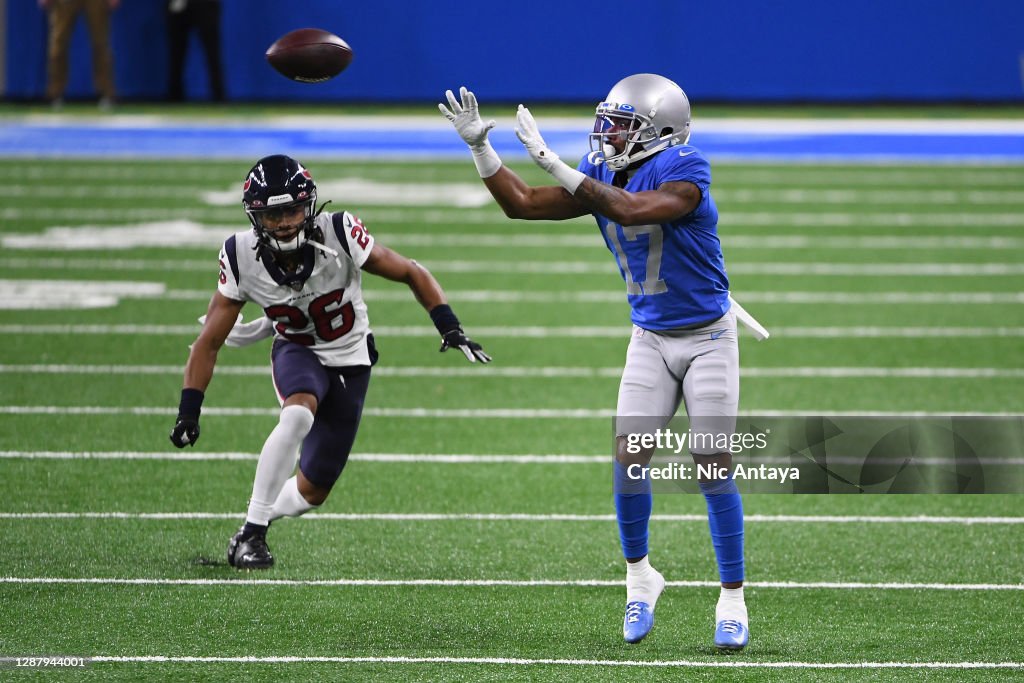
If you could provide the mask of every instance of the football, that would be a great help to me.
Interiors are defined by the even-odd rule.
[[[309,83],[323,82],[341,73],[350,63],[353,57],[353,51],[345,41],[330,32],[314,28],[305,28],[292,31],[282,36],[266,50],[266,59],[278,72],[292,80]]]

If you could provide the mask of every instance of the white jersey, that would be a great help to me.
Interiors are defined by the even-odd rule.
[[[218,290],[223,296],[238,301],[252,302],[263,309],[267,317],[274,321],[275,336],[310,347],[325,366],[336,367],[371,364],[366,337],[371,331],[361,289],[361,269],[373,249],[374,240],[358,218],[349,212],[320,213],[315,223],[323,235],[323,244],[338,253],[337,257],[315,247],[310,250],[305,267],[312,266],[312,272],[298,290],[292,285],[279,283],[285,274],[273,263],[270,249],[261,249],[261,258],[256,257],[257,238],[252,230],[238,232],[226,240],[220,252],[220,272]]]

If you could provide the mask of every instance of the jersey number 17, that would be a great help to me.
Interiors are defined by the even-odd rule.
[[[623,271],[628,295],[653,295],[667,292],[666,282],[660,277],[664,238],[663,228],[659,225],[620,226],[608,221],[605,227],[605,233],[614,250]],[[648,249],[646,259],[645,280],[639,281],[634,278],[618,235],[618,227],[621,227],[626,240],[630,242],[636,242],[640,235],[648,234]]]

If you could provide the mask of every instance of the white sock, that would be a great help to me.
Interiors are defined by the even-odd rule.
[[[255,475],[252,496],[248,505],[247,522],[266,526],[271,518],[271,510],[286,480],[294,469],[295,463],[295,455],[299,446],[312,427],[314,416],[306,407],[299,405],[289,405],[282,409],[278,424],[267,438],[259,458]]]
[[[291,517],[297,517],[317,507],[309,503],[298,490],[297,477],[293,476],[285,482],[272,508],[270,514],[270,521],[286,516]]]
[[[627,575],[626,579],[627,603],[635,601],[646,602],[653,608],[664,586],[664,580],[660,573],[651,566],[647,555],[640,560],[632,563],[627,563]]]
[[[733,589],[721,588],[720,597],[716,606],[716,623],[726,619],[738,621],[747,627],[748,623],[748,616],[743,594],[743,586]]]

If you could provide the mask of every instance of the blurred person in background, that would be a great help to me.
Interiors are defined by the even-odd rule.
[[[110,40],[110,13],[118,7],[120,0],[38,0],[40,7],[48,13],[49,32],[48,39],[48,82],[46,92],[47,99],[54,108],[61,108],[68,80],[69,47],[78,15],[84,13],[90,36],[92,51],[93,83],[100,96],[99,107],[108,111],[112,106],[115,96],[113,58]]]
[[[167,19],[169,50],[169,83],[168,100],[178,102],[185,100],[184,70],[190,35],[194,30],[197,34],[204,52],[212,100],[218,102],[225,101],[225,89],[220,44],[221,6],[220,0],[169,0],[167,8]]]

